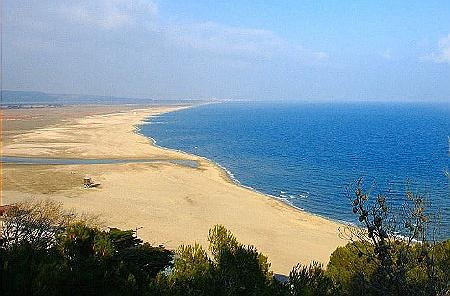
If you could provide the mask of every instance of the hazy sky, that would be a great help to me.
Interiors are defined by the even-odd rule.
[[[373,1],[315,0],[272,1],[266,0],[189,1],[141,0],[132,1],[118,0],[3,0],[3,84],[5,89],[152,98],[209,98],[340,100],[389,100],[450,101],[450,1],[382,0]]]

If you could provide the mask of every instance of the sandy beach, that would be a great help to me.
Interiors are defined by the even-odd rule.
[[[252,244],[269,257],[274,272],[287,274],[297,262],[308,264],[313,260],[326,264],[331,253],[336,247],[346,243],[338,237],[338,223],[298,210],[270,197],[236,185],[228,177],[225,172],[212,162],[200,157],[155,146],[152,141],[136,132],[138,127],[146,118],[166,112],[172,112],[188,106],[163,106],[139,108],[128,106],[116,106],[89,108],[80,106],[76,107],[44,108],[37,110],[2,110],[3,125],[2,144],[2,155],[7,156],[101,159],[152,159],[163,160],[158,162],[140,163],[71,165],[42,165],[2,164],[2,203],[6,204],[29,198],[50,198],[61,202],[68,208],[101,216],[107,226],[138,230],[138,237],[153,244],[162,244],[175,250],[180,244],[200,243],[207,248],[206,238],[209,228],[216,224],[222,224],[232,231],[241,243]],[[192,160],[198,162],[198,169],[164,161],[169,159]],[[101,185],[96,188],[85,189],[82,185],[84,176],[88,176]]]

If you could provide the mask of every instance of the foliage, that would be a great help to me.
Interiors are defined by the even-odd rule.
[[[426,213],[425,206],[425,198],[421,195],[406,191],[405,196],[405,202],[400,211],[391,209],[385,195],[378,194],[375,202],[371,204],[370,190],[364,190],[361,178],[353,189],[354,198],[352,202],[353,206],[353,212],[357,217],[362,227],[349,227],[343,230],[342,235],[352,242],[343,249],[339,249],[332,255],[328,268],[333,277],[340,282],[349,294],[354,294],[358,291],[365,295],[445,295],[449,290],[448,271],[439,258],[442,247],[433,241],[434,226]],[[444,250],[447,244],[443,243]]]
[[[208,235],[209,249],[216,260],[220,257],[220,253],[226,250],[236,250],[240,245],[234,235],[222,225],[216,225],[210,229]]]
[[[314,262],[308,266],[304,266],[300,264],[294,267],[289,276],[289,282],[290,294],[294,296],[306,295],[311,296],[316,296],[337,295],[339,291],[338,287],[335,284],[332,280],[325,272],[322,267],[322,265],[317,262]]]
[[[7,211],[0,249],[0,295],[220,295],[308,295],[448,295],[450,286],[450,240],[436,243],[429,234],[434,228],[425,210],[425,202],[422,196],[407,191],[405,204],[399,217],[395,217],[385,195],[378,195],[372,204],[369,191],[364,190],[360,180],[353,189],[352,208],[362,227],[349,226],[341,233],[351,241],[345,246],[337,248],[331,256],[326,270],[318,263],[314,262],[308,266],[298,264],[291,271],[287,280],[283,282],[276,279],[270,269],[270,261],[254,247],[241,244],[231,232],[221,225],[214,226],[208,233],[209,253],[198,244],[180,246],[174,254],[162,246],[153,246],[140,240],[132,230],[102,229],[72,213],[64,211],[59,204],[48,201],[18,204]],[[404,237],[397,234],[399,221],[402,221]]]
[[[161,274],[159,275],[158,282],[160,289],[160,293],[167,295],[212,295],[215,290],[213,283],[213,279],[212,264],[205,250],[200,245],[196,244],[193,246],[189,245],[185,246],[183,245],[179,247],[177,251],[173,268],[169,275]]]
[[[361,242],[352,242],[342,247],[337,248],[332,254],[327,268],[326,273],[341,287],[343,295],[403,295],[403,291],[408,290],[410,295],[446,295],[449,287],[450,279],[450,240],[446,240],[435,244],[432,249],[428,246],[424,249],[424,245],[416,243],[408,247],[408,257],[403,260],[407,260],[404,283],[405,286],[401,292],[395,290],[379,292],[379,282],[380,262],[367,255],[375,251],[369,246],[363,246]],[[427,256],[433,259],[433,267],[435,275],[430,284],[429,272],[426,268],[425,255],[420,253],[425,250],[432,252]],[[362,249],[365,249],[367,253],[358,252]],[[407,248],[402,245],[402,249]]]
[[[270,267],[267,257],[258,252],[255,247],[241,245],[231,232],[221,225],[216,225],[209,231],[208,240],[212,258],[209,258],[206,252],[201,246],[197,244],[193,246],[181,246],[177,251],[173,270],[166,276],[161,275],[159,279],[161,286],[165,288],[163,294],[170,295],[273,295],[274,280],[272,274],[269,269]]]
[[[65,212],[57,204],[49,202],[43,202],[26,206],[20,205],[7,213],[6,222],[8,227],[4,242],[0,249],[1,295],[126,295],[145,294],[153,283],[157,273],[169,266],[172,259],[172,253],[161,246],[155,247],[141,241],[135,235],[133,231],[122,231],[118,229],[101,230],[95,227],[88,225],[83,221],[72,221],[74,217],[63,217],[57,218],[53,210],[60,214]]]
[[[56,234],[62,232],[67,225],[74,219],[75,214],[62,210],[62,205],[50,200],[35,201],[18,203],[8,208],[3,219],[3,224],[1,236],[2,245],[7,247],[25,242],[33,246],[37,249],[45,249],[52,246],[55,242]]]
[[[365,295],[372,277],[376,270],[377,266],[375,262],[369,257],[364,256],[357,250],[364,249],[371,253],[371,245],[365,245],[361,242],[351,242],[345,246],[339,247],[331,254],[326,273],[334,280],[341,289],[342,295]]]

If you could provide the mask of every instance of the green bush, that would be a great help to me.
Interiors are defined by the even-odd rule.
[[[371,258],[363,256],[363,255],[359,250],[364,248],[370,252],[373,246],[358,242],[354,242],[342,247],[339,247],[331,254],[326,273],[331,277],[341,289],[343,295],[365,295],[372,277],[376,270],[377,266],[375,262]]]
[[[339,294],[339,289],[337,285],[333,282],[332,278],[327,275],[322,267],[322,265],[314,261],[311,265],[307,266],[299,264],[293,268],[289,276],[289,281],[290,295],[297,296],[318,296],[335,295]]]
[[[167,274],[161,274],[158,279],[162,294],[167,295],[273,295],[274,280],[269,270],[270,264],[265,256],[260,253],[252,246],[245,246],[239,243],[232,233],[223,226],[217,224],[209,231],[208,240],[212,258],[209,258],[205,250],[199,245],[189,246],[182,246],[177,250],[173,270]]]
[[[308,266],[298,264],[293,268],[286,283],[276,280],[271,272],[269,260],[254,247],[241,244],[230,231],[221,225],[213,226],[208,234],[210,256],[199,244],[179,246],[175,254],[161,246],[153,246],[140,240],[131,229],[124,231],[114,228],[103,230],[85,222],[75,220],[73,215],[57,218],[64,211],[54,203],[42,203],[16,207],[6,218],[6,230],[2,235],[3,242],[0,246],[0,295],[196,295],[277,295],[281,296],[320,295],[450,295],[450,240],[433,244],[424,240],[420,242],[411,239],[419,236],[426,239],[425,231],[428,221],[424,218],[422,201],[414,197],[411,217],[405,219],[412,230],[410,240],[383,232],[389,229],[389,213],[386,201],[378,196],[375,208],[367,209],[368,196],[357,187],[357,200],[353,201],[354,211],[366,228],[349,227],[350,233],[357,234],[358,239],[336,249],[332,254],[326,270],[319,264],[314,262]]]
[[[404,266],[404,270],[395,271],[405,277],[401,279],[402,286],[400,288],[398,283],[388,282],[384,276],[382,263],[374,256],[368,256],[374,252],[372,245],[365,245],[361,242],[354,242],[338,248],[332,253],[326,272],[341,288],[344,295],[446,295],[450,287],[450,239],[433,245],[417,243],[410,245],[403,243],[397,243],[390,247],[396,266]],[[367,253],[359,252],[363,248]],[[380,285],[384,285],[382,290]],[[399,261],[403,261],[400,265]],[[431,266],[432,270],[428,270]]]
[[[194,246],[186,245],[188,246],[181,245],[176,252],[173,268],[168,274],[163,273],[158,276],[157,282],[159,286],[159,293],[166,295],[213,295],[213,292],[216,290],[213,284],[213,266],[205,251],[200,245],[196,244]]]
[[[104,231],[88,226],[82,222],[76,222],[69,225],[52,239],[55,243],[44,249],[25,240],[18,240],[16,244],[11,242],[0,249],[1,295],[144,295],[152,285],[158,272],[166,268],[172,259],[172,253],[162,247],[153,247],[148,244],[142,244],[141,240],[137,239],[132,231],[122,231],[115,229]]]

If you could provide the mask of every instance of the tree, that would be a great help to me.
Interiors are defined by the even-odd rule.
[[[310,296],[315,296],[338,295],[339,290],[331,278],[327,275],[322,267],[322,265],[317,262],[314,262],[308,266],[306,266],[299,264],[292,269],[289,276],[289,281],[288,283],[289,287],[290,295],[295,296],[301,296],[305,295]]]
[[[368,293],[370,282],[377,267],[374,261],[369,258],[362,255],[358,250],[367,248],[367,252],[373,252],[370,245],[363,246],[362,243],[357,241],[338,248],[331,254],[329,262],[327,266],[326,274],[335,281],[340,288],[343,295],[367,295]]]
[[[213,265],[206,252],[200,245],[197,244],[193,245],[183,245],[178,248],[176,252],[173,268],[169,274],[160,274],[157,279],[161,294],[166,295],[214,295],[216,290],[213,279]]]
[[[0,272],[1,276],[0,295],[143,295],[150,292],[155,283],[157,274],[168,267],[173,258],[172,252],[165,249],[161,246],[155,247],[137,238],[132,230],[123,231],[113,228],[106,231],[88,224],[84,221],[75,220],[76,214],[69,217],[58,217],[58,214],[66,214],[58,204],[50,202],[38,202],[27,206],[20,204],[6,216],[7,233],[3,234],[4,242],[0,248]]]
[[[64,231],[65,227],[78,218],[76,214],[72,212],[64,210],[61,204],[48,199],[44,200],[34,200],[17,203],[9,207],[5,213],[3,220],[3,226],[1,236],[2,246],[7,247],[23,243],[27,243],[31,245],[36,249],[44,249],[54,246],[56,235]]]
[[[164,290],[163,294],[168,295],[274,295],[274,280],[272,274],[269,269],[270,267],[267,257],[258,252],[256,248],[252,246],[247,246],[240,244],[231,232],[221,225],[217,225],[210,229],[208,237],[209,245],[209,249],[213,258],[209,258],[206,252],[200,245],[196,244],[193,246],[182,246],[177,250],[175,258],[174,267],[168,275],[160,275],[159,281]]]
[[[364,190],[362,178],[350,190],[353,194],[352,202],[353,212],[357,217],[361,227],[348,227],[342,230],[341,235],[354,243],[348,245],[358,256],[363,258],[371,268],[369,278],[365,273],[353,274],[367,286],[367,293],[374,295],[443,295],[449,291],[449,283],[444,280],[448,275],[448,270],[440,270],[436,255],[436,243],[434,239],[435,227],[426,211],[425,197],[407,190],[404,197],[405,202],[400,209],[394,209],[389,207],[386,195],[379,193],[373,203],[368,190]],[[330,262],[329,269],[336,268],[334,260]],[[354,261],[361,265],[359,259]]]

